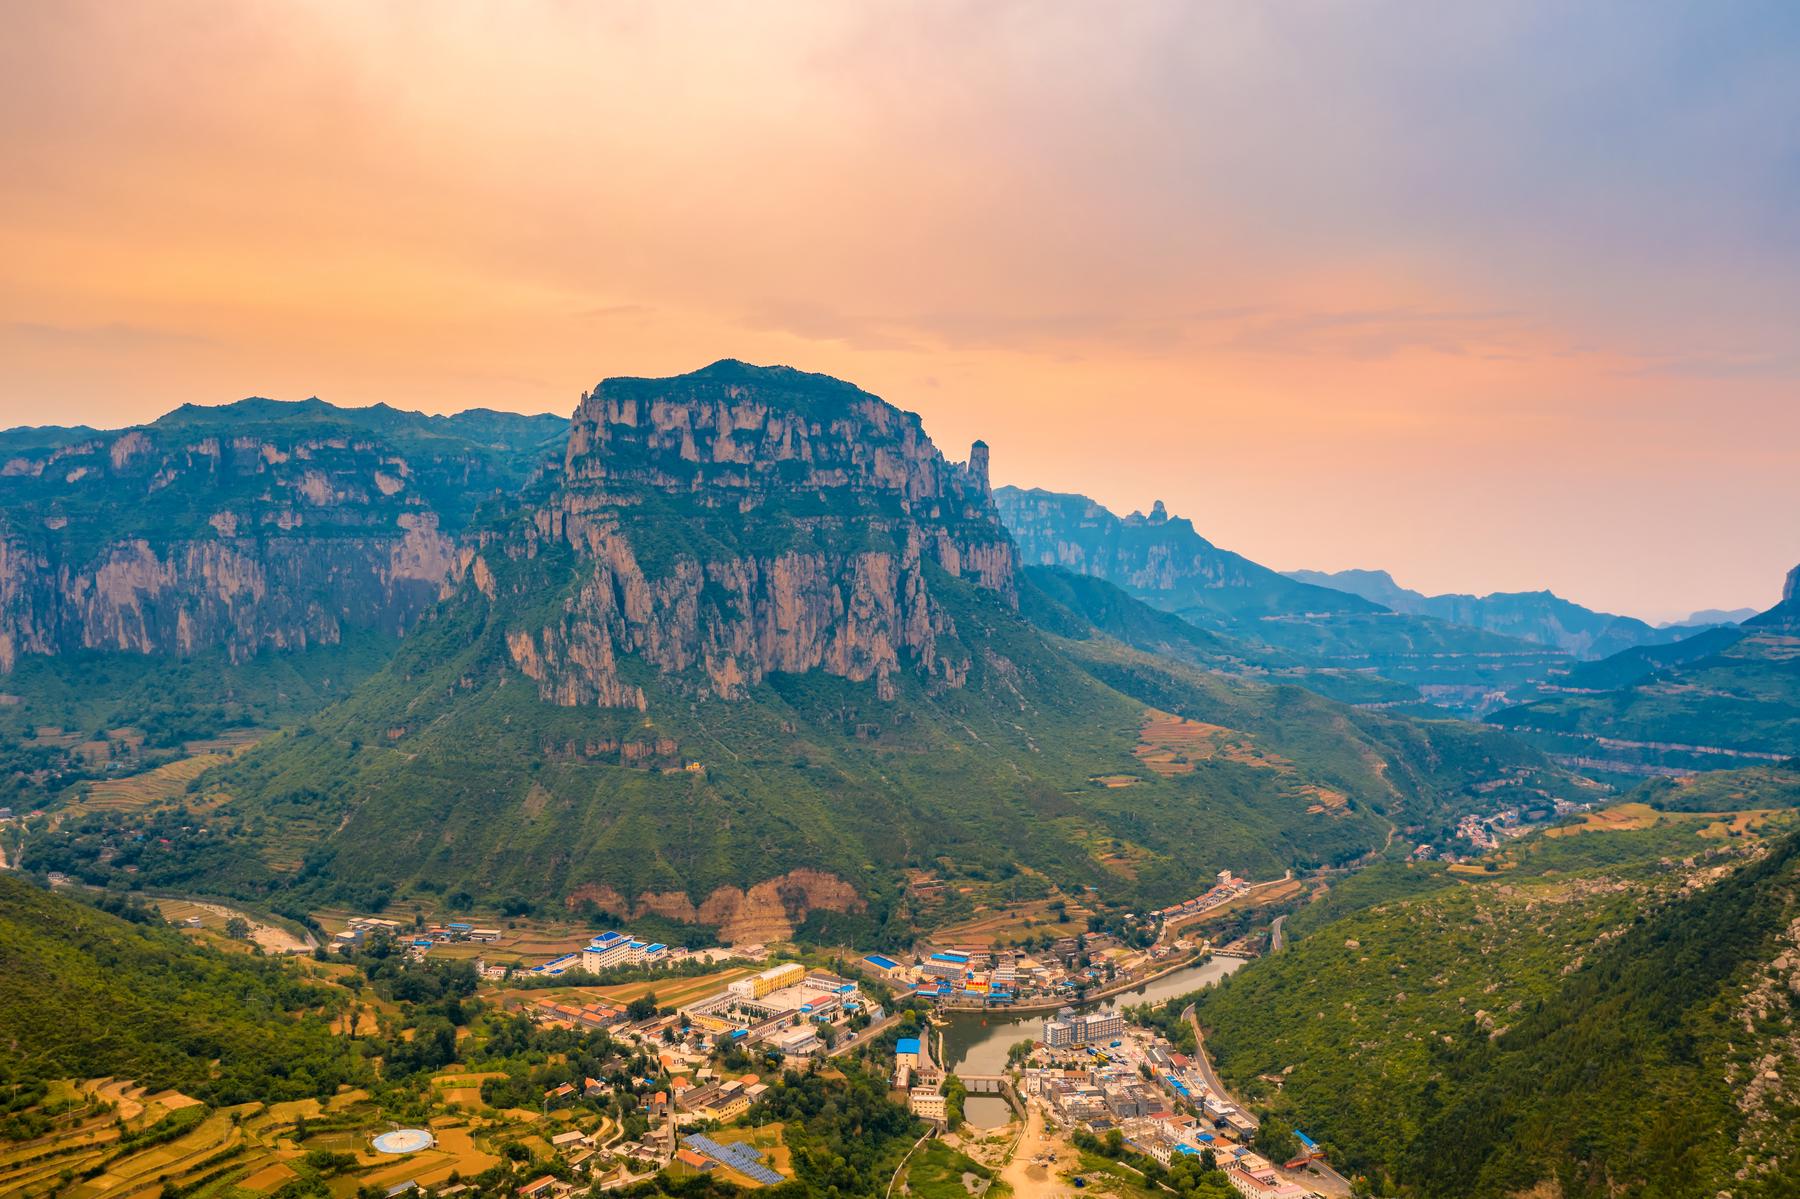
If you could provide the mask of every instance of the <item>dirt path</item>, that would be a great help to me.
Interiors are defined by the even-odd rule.
[[[1074,1149],[1055,1134],[1047,1134],[1041,1110],[1035,1103],[1028,1103],[1026,1126],[1018,1141],[1011,1158],[999,1175],[1013,1190],[1015,1199],[1072,1199],[1078,1192],[1059,1177],[1063,1172],[1074,1169],[1078,1160]]]
[[[189,902],[194,906],[228,919],[234,916],[242,917],[250,924],[252,940],[266,952],[302,954],[309,952],[314,947],[309,938],[304,939],[281,927],[259,921],[249,914],[223,905],[195,900]]]

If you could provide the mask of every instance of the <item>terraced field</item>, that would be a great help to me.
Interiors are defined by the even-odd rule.
[[[257,1103],[213,1110],[176,1091],[148,1094],[127,1080],[99,1079],[57,1084],[48,1098],[52,1106],[74,1105],[54,1117],[46,1135],[8,1144],[0,1153],[0,1195],[24,1199],[157,1199],[171,1187],[184,1193],[266,1195],[310,1172],[305,1153],[318,1148],[353,1155],[354,1161],[330,1181],[334,1194],[351,1194],[368,1185],[384,1189],[412,1179],[428,1186],[458,1172],[472,1177],[501,1160],[476,1143],[477,1131],[462,1116],[438,1116],[430,1122],[437,1144],[430,1150],[399,1157],[372,1152],[370,1136],[385,1127],[364,1091],[345,1091],[324,1104],[312,1099],[272,1105]]]
[[[1145,715],[1135,756],[1152,772],[1166,776],[1191,773],[1196,762],[1216,757],[1243,764],[1285,771],[1292,769],[1292,764],[1285,759],[1258,749],[1249,736],[1233,729],[1152,710]]]
[[[228,753],[202,753],[171,762],[136,775],[96,782],[90,785],[84,807],[88,810],[111,811],[135,811],[176,798],[185,793],[189,784],[207,770],[228,760]]]

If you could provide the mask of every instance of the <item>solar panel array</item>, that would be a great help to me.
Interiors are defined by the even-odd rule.
[[[683,1143],[692,1149],[716,1160],[757,1182],[772,1185],[786,1181],[784,1176],[761,1162],[761,1151],[745,1143],[721,1144],[704,1135],[691,1134],[683,1138]]]

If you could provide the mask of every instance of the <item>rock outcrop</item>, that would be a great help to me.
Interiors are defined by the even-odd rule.
[[[583,398],[571,423],[560,494],[509,552],[533,555],[567,547],[577,558],[576,579],[555,620],[508,628],[511,660],[548,699],[563,705],[643,706],[644,694],[622,674],[621,660],[633,656],[721,697],[739,697],[770,673],[820,671],[855,681],[876,680],[881,695],[892,696],[895,672],[910,668],[937,686],[958,686],[970,666],[966,651],[948,644],[954,626],[933,594],[935,576],[965,579],[1015,605],[1013,549],[987,490],[987,446],[976,442],[968,465],[949,463],[924,434],[918,419],[844,382],[792,370],[723,362],[693,374],[663,380],[611,379]]]
[[[715,889],[698,905],[681,892],[647,892],[631,903],[608,884],[579,887],[567,897],[566,906],[572,911],[588,900],[604,911],[628,920],[653,915],[685,922],[717,926],[725,944],[740,944],[787,939],[811,911],[863,912],[867,905],[847,882],[833,874],[803,867],[745,888],[726,886]]]

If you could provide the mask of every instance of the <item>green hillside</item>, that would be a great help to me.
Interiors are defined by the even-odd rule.
[[[215,784],[235,798],[205,836],[188,829],[168,851],[128,849],[112,863],[136,865],[144,885],[219,886],[268,900],[377,902],[396,888],[425,885],[490,899],[571,897],[602,886],[627,898],[669,892],[700,902],[719,887],[747,887],[797,867],[826,871],[848,881],[868,907],[850,924],[901,936],[939,916],[909,901],[903,883],[910,870],[1000,886],[1026,865],[1063,887],[1094,886],[1109,902],[1166,902],[1190,895],[1207,875],[1226,866],[1254,875],[1359,857],[1386,844],[1391,823],[1444,822],[1503,788],[1570,787],[1505,735],[1454,722],[1414,723],[1350,709],[1302,690],[1231,681],[1104,641],[1053,642],[980,590],[939,580],[962,637],[984,648],[963,688],[938,691],[904,678],[895,701],[879,702],[871,687],[813,674],[773,676],[744,700],[692,699],[646,671],[647,712],[574,709],[547,703],[504,672],[505,652],[489,602],[474,594],[418,629],[392,663],[350,699],[221,772]],[[1223,726],[1244,746],[1160,775],[1135,756],[1147,705]],[[110,875],[98,858],[124,834],[113,817],[94,816],[30,846],[29,863],[99,880]],[[645,760],[623,765],[609,743],[645,747]],[[1121,870],[1116,847],[1128,849],[1135,864]],[[501,570],[543,570],[544,558]],[[1318,796],[1343,797],[1341,806],[1320,808]]]
[[[1728,1191],[1735,1196],[1777,1196],[1800,1148],[1792,1124],[1800,1102],[1791,1074],[1796,1059],[1792,921],[1800,914],[1800,837],[1791,821],[1751,824],[1779,840],[1734,834],[1732,819],[1684,813],[1643,820],[1627,807],[1624,822],[1586,817],[1580,833],[1536,836],[1491,858],[1492,869],[1452,875],[1439,866],[1386,867],[1353,879],[1290,921],[1288,951],[1249,967],[1200,999],[1199,1015],[1220,1070],[1232,1085],[1328,1145],[1341,1170],[1367,1173],[1402,1196],[1467,1199],[1525,1194],[1687,1196]]]
[[[301,981],[285,962],[197,947],[163,925],[134,922],[33,887],[15,875],[0,875],[0,1082],[112,1076],[133,1079],[151,1088],[172,1087],[213,1104],[330,1096],[339,1085],[361,1079],[366,1071],[353,1045],[331,1034],[323,1016],[333,993]]]
[[[1055,567],[1030,567],[1024,572],[1031,585],[1022,595],[1027,617],[1052,633],[1084,640],[1096,631],[1138,649],[1220,672],[1272,681],[1289,682],[1348,703],[1394,705],[1419,701],[1418,690],[1363,671],[1324,668],[1302,656],[1214,632],[1138,600],[1104,579]]]
[[[1627,774],[1669,770],[1709,770],[1777,761],[1800,754],[1800,618],[1790,601],[1733,629],[1711,629],[1664,648],[1632,650],[1571,673],[1566,692],[1547,695],[1494,714],[1491,721],[1521,733],[1552,754],[1591,768]]]
[[[1199,630],[1097,581],[1020,570],[988,489],[986,445],[951,463],[926,437],[918,419],[838,379],[728,361],[671,380],[609,379],[584,397],[570,424],[565,468],[510,515],[492,520],[449,577],[448,596],[409,630],[390,660],[349,695],[199,781],[195,794],[135,813],[72,810],[24,843],[22,861],[88,881],[241,895],[288,913],[336,902],[368,909],[417,891],[510,910],[586,903],[623,918],[656,915],[760,939],[792,931],[894,944],[982,905],[1079,892],[1102,904],[1158,906],[1193,895],[1220,868],[1258,877],[1367,859],[1403,836],[1441,836],[1462,813],[1512,803],[1541,810],[1583,788],[1507,733],[1450,721],[1414,721],[1353,707],[1292,685],[1280,652],[1241,657],[1231,638]],[[1391,685],[1344,674],[1332,686],[1361,700],[1389,703]]]

